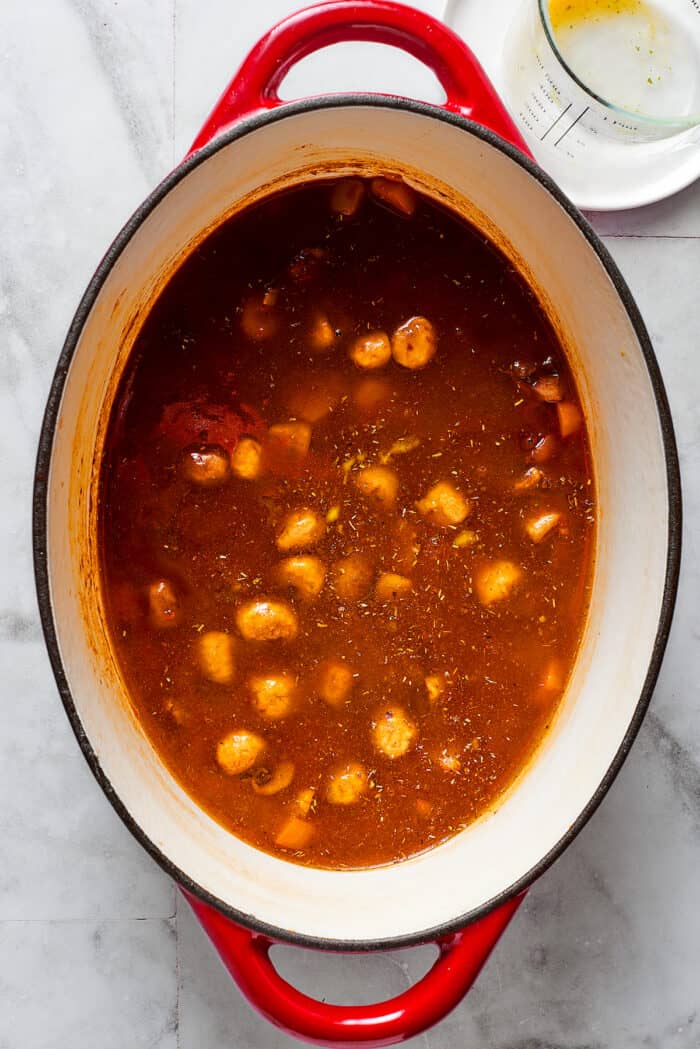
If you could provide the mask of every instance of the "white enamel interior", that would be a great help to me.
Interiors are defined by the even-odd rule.
[[[620,746],[638,702],[657,628],[665,576],[668,512],[664,450],[653,390],[638,341],[622,302],[592,247],[547,189],[510,158],[472,134],[428,114],[368,105],[302,111],[262,126],[218,151],[175,186],[143,222],[117,259],[85,323],[67,378],[54,440],[49,497],[49,563],[52,603],[62,660],[78,714],[105,773],[133,819],[169,860],[205,889],[240,912],[281,929],[320,938],[367,941],[416,934],[473,911],[520,879],[559,842],[592,798]],[[413,182],[449,200],[489,230],[530,274],[567,343],[580,384],[594,450],[599,506],[598,550],[593,599],[583,646],[559,718],[537,757],[497,811],[437,849],[399,865],[359,872],[332,872],[303,868],[259,852],[229,834],[202,812],[174,782],[142,734],[131,713],[104,634],[97,586],[94,530],[95,458],[99,460],[106,409],[143,314],[180,257],[236,207],[272,185],[321,176],[330,164],[342,170],[404,170]]]

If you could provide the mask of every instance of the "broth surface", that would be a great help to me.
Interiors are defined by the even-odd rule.
[[[492,808],[537,748],[552,721],[575,657],[587,608],[595,521],[589,448],[575,384],[558,340],[531,291],[491,243],[456,216],[398,183],[347,181],[285,191],[229,220],[189,257],[165,288],[137,339],[110,421],[100,492],[102,583],[114,645],[136,714],[153,746],[184,789],[221,824],[255,846],[299,862],[325,867],[363,867],[400,860],[443,841]]]

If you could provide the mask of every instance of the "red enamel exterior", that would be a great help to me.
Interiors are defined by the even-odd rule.
[[[422,62],[433,71],[446,93],[444,108],[482,124],[530,156],[527,146],[473,53],[457,34],[440,21],[411,7],[385,0],[331,0],[297,11],[271,28],[254,46],[212,111],[192,146],[190,153],[200,149],[220,132],[245,116],[283,104],[277,93],[284,78],[295,63],[319,49],[339,42],[358,41],[381,43],[402,49]]]
[[[340,1048],[355,1045],[376,1049],[404,1041],[433,1026],[457,1006],[472,985],[495,945],[523,898],[518,896],[458,933],[438,940],[439,956],[427,974],[409,990],[387,1001],[367,1006],[340,1006],[317,1001],[294,988],[277,973],[269,956],[274,941],[236,925],[218,911],[189,894],[184,894],[240,989],[252,1005],[273,1024],[293,1036],[318,1045]]]
[[[517,129],[472,52],[452,30],[428,14],[390,0],[331,0],[298,11],[271,28],[255,45],[217,103],[189,151],[196,152],[224,130],[247,116],[283,105],[277,90],[294,63],[325,46],[347,41],[377,42],[401,48],[431,68],[446,93],[445,109],[482,124],[530,156]],[[323,1046],[344,1047],[354,1044],[370,1049],[392,1045],[417,1035],[445,1017],[467,993],[524,896],[516,897],[458,933],[436,941],[440,955],[426,976],[410,989],[393,999],[369,1006],[338,1006],[320,1002],[296,990],[279,976],[268,954],[274,941],[238,925],[197,898],[184,894],[243,994],[271,1023],[295,1037]]]

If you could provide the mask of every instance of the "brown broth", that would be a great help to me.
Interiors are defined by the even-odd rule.
[[[135,711],[154,748],[186,791],[221,824],[256,847],[320,867],[362,867],[396,861],[442,842],[492,808],[530,758],[551,723],[576,654],[587,607],[594,529],[592,473],[585,426],[564,440],[559,434],[558,408],[533,392],[539,376],[556,377],[575,421],[578,394],[562,348],[531,290],[492,244],[451,212],[422,197],[410,218],[384,206],[367,193],[356,215],[340,217],[330,209],[331,185],[319,183],[273,196],[228,221],[201,245],[170,280],[139,335],[112,413],[101,480],[102,577],[113,640]],[[268,426],[322,411],[324,404],[333,408],[313,423],[309,452],[299,460],[267,451],[262,478],[247,481],[235,476],[212,488],[193,483],[183,474],[184,449],[207,443],[233,454],[242,433],[266,443]],[[329,573],[316,600],[305,601],[275,578],[282,557],[274,541],[284,514],[300,505],[330,516],[323,538],[306,553],[321,558]],[[347,356],[354,337],[378,328],[390,333],[416,313],[430,319],[438,335],[437,353],[424,370],[407,370],[392,360],[379,370],[364,373]],[[298,634],[290,641],[248,642],[240,636],[235,613],[243,602],[263,594],[284,600],[298,615]],[[251,674],[289,671],[298,688],[290,715],[272,722],[255,711],[247,682]],[[431,486],[442,479],[455,485],[472,504],[466,521],[440,528],[415,507]],[[221,684],[203,676],[198,646],[202,633],[215,629],[235,637],[235,680]],[[244,775],[228,775],[216,761],[219,740],[240,728],[264,738],[266,748]],[[339,598],[329,578],[334,561],[359,551],[372,562],[372,583],[357,601]],[[392,760],[377,750],[373,729],[389,705],[406,713],[415,734],[407,753]],[[382,509],[357,490],[360,469],[383,460],[399,479],[395,507]],[[353,673],[350,698],[333,707],[318,695],[318,667],[326,658],[344,659]],[[349,760],[361,764],[368,778],[355,804],[339,805],[326,800],[330,774]],[[499,559],[515,565],[522,577],[504,599],[482,604],[477,583],[483,569]],[[314,788],[314,800],[302,826],[311,839],[296,849],[274,842],[305,788]],[[268,304],[255,319],[276,329],[268,338],[250,339],[242,329],[245,302],[268,290]],[[406,596],[382,603],[373,591],[381,572],[405,575],[413,588]],[[158,579],[170,584],[163,606],[177,603],[171,626],[148,606],[148,588]],[[309,332],[320,312],[329,319],[335,344],[324,353],[310,349]],[[295,766],[292,783],[272,796],[256,794],[282,760]],[[544,511],[560,514],[555,527],[538,543],[528,536],[525,524]],[[514,490],[535,459],[541,474],[535,488]],[[431,702],[424,679],[441,674],[445,691]]]

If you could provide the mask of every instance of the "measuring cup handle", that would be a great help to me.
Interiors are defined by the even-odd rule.
[[[298,61],[320,49],[339,42],[357,41],[381,43],[400,48],[422,62],[434,72],[446,94],[444,108],[479,123],[529,155],[527,146],[473,53],[460,37],[439,20],[414,8],[388,0],[330,0],[301,10],[280,21],[255,44],[219,100],[193,144],[190,153],[197,151],[228,127],[243,117],[282,105],[278,90],[287,73]]]

